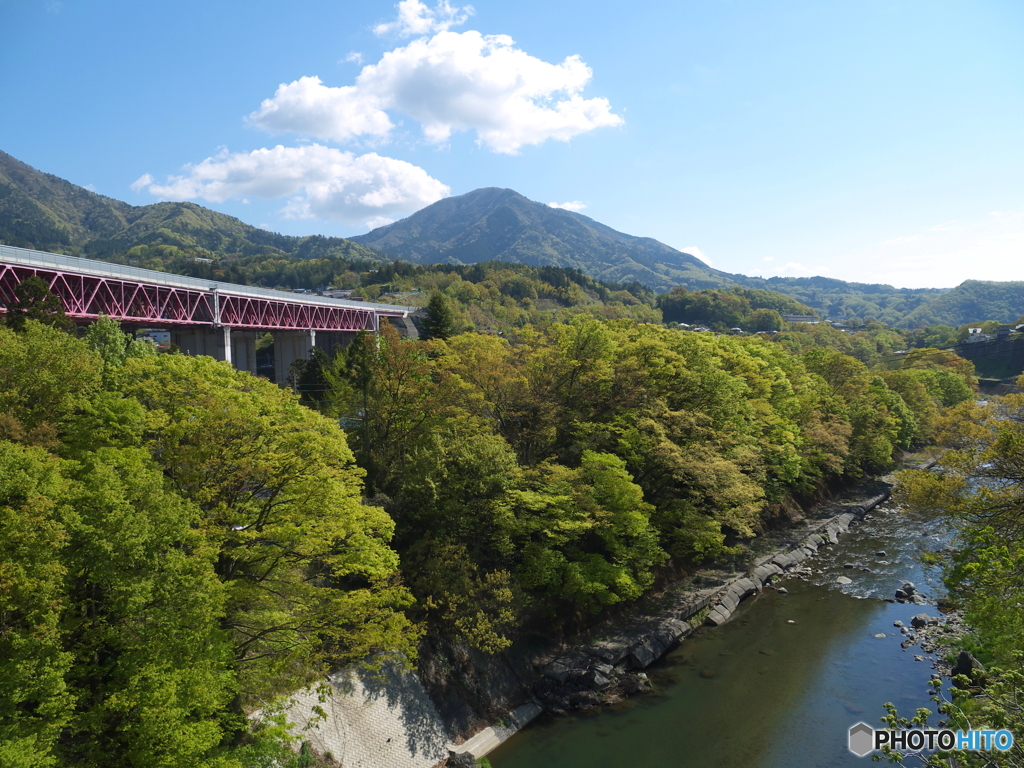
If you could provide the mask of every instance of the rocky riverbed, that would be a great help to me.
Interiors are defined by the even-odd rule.
[[[860,762],[846,750],[845,733],[855,721],[878,722],[884,702],[891,701],[903,712],[933,706],[928,679],[950,671],[947,658],[958,651],[958,638],[966,631],[961,616],[939,609],[943,595],[940,573],[922,555],[949,552],[951,534],[943,518],[900,507],[888,500],[869,506],[860,498],[847,500],[826,517],[807,521],[792,531],[784,547],[765,552],[742,573],[705,575],[698,587],[711,590],[701,611],[681,620],[691,629],[661,661],[639,669],[640,658],[628,659],[641,639],[648,640],[682,598],[666,595],[662,613],[648,620],[646,632],[609,631],[588,645],[545,661],[543,670],[565,675],[574,690],[546,681],[550,709],[567,711],[562,717],[543,719],[490,754],[495,768],[571,768],[629,763],[640,768],[671,763],[679,768],[742,765],[751,768],[792,768],[793,756],[786,745],[800,744],[802,766],[855,766]],[[643,672],[651,694],[614,699],[616,681],[639,677]],[[611,683],[604,691],[593,691],[583,674],[599,672]],[[617,661],[595,661],[595,646],[625,654]],[[845,533],[833,527],[858,501],[863,508],[847,522]],[[763,565],[776,565],[782,573],[754,572]],[[712,615],[720,608],[730,613],[721,620]],[[619,706],[596,706],[618,700]]]
[[[889,498],[889,484],[873,483],[865,486],[858,495],[817,508],[816,514],[787,530],[774,532],[774,543],[782,546],[755,559],[748,570],[724,575],[705,572],[695,580],[720,580],[715,586],[693,589],[680,588],[662,597],[656,615],[643,615],[586,645],[565,652],[541,665],[543,677],[533,685],[533,697],[549,712],[556,713],[617,703],[627,696],[651,691],[650,682],[643,671],[670,651],[699,626],[718,626],[727,622],[743,600],[761,592],[787,575],[810,575],[816,572],[804,563],[835,544],[861,518]]]

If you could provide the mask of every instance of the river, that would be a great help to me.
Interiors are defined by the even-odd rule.
[[[923,551],[940,551],[949,541],[943,520],[916,511],[899,510],[890,502],[871,512],[833,547],[807,562],[815,572],[805,580],[789,576],[780,582],[790,593],[780,594],[770,588],[744,602],[725,626],[700,629],[649,671],[655,692],[618,705],[559,717],[543,716],[489,755],[493,768],[825,768],[867,765],[871,758],[858,758],[847,750],[847,729],[860,720],[877,727],[886,701],[893,702],[904,716],[912,716],[918,706],[935,710],[927,684],[934,669],[919,645],[903,650],[897,620],[907,625],[916,613],[939,614],[934,605],[922,606],[886,602],[906,578],[931,599],[942,593],[938,573],[920,562]],[[837,584],[840,575],[852,579],[850,585]]]

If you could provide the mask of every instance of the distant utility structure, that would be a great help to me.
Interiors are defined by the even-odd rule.
[[[61,300],[68,317],[83,325],[105,315],[119,321],[125,328],[164,328],[170,331],[170,340],[186,354],[207,355],[230,362],[235,368],[256,374],[256,341],[259,334],[270,332],[274,338],[275,382],[284,382],[294,359],[307,359],[314,344],[328,352],[335,346],[347,344],[358,330],[378,331],[382,317],[401,326],[415,308],[344,300],[237,285],[26,249],[0,245],[0,313],[15,299],[14,288],[23,280],[34,275],[40,277]]]

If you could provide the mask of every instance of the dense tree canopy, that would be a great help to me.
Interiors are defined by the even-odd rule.
[[[13,765],[106,766],[113,754],[123,766],[229,766],[265,764],[274,739],[252,731],[244,714],[319,677],[330,666],[400,655],[412,659],[423,626],[488,653],[507,648],[522,628],[571,629],[603,609],[639,598],[672,566],[685,569],[712,558],[729,558],[771,521],[844,481],[889,466],[899,451],[944,429],[947,410],[972,398],[974,379],[967,361],[936,349],[899,357],[900,368],[875,367],[826,343],[836,331],[807,327],[788,334],[735,336],[702,333],[579,312],[568,321],[521,326],[514,334],[464,333],[422,341],[405,340],[386,322],[378,334],[362,333],[332,358],[318,350],[296,373],[297,394],[208,358],[159,353],[128,338],[111,319],[99,319],[80,339],[29,319],[20,333],[0,328],[0,687],[0,760]],[[449,283],[444,296],[475,285],[460,278]],[[535,284],[519,283],[526,302]]]
[[[396,581],[398,558],[388,545],[394,525],[382,509],[361,503],[361,474],[337,425],[300,405],[291,394],[209,358],[131,353],[129,340],[115,328],[98,323],[83,341],[29,320],[21,334],[0,328],[0,400],[4,404],[0,450],[0,762],[5,765],[170,766],[239,765],[230,746],[248,727],[242,715],[250,707],[316,679],[326,667],[401,651],[413,655],[417,636],[402,611],[410,600]]]
[[[970,395],[970,385],[952,357],[894,378],[894,388],[857,358],[820,346],[799,357],[767,338],[690,333],[631,321],[605,321],[582,315],[567,323],[527,328],[509,338],[471,333],[423,342],[403,340],[388,326],[377,339],[364,334],[331,364],[326,407],[349,425],[352,445],[370,486],[397,522],[395,544],[403,557],[403,570],[418,599],[417,609],[438,631],[451,632],[480,647],[495,648],[507,641],[510,612],[538,612],[566,617],[638,596],[653,580],[668,556],[681,565],[730,554],[737,542],[760,531],[767,520],[799,500],[812,499],[831,484],[891,465],[895,454],[923,437],[945,406],[941,381],[949,375]],[[438,566],[447,558],[460,565],[451,573]]]

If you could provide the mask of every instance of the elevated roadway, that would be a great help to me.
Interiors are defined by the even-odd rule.
[[[346,342],[359,330],[378,330],[382,318],[400,321],[412,310],[408,307],[353,301],[239,285],[15,247],[0,244],[0,311],[5,312],[19,282],[33,275],[41,277],[61,300],[67,315],[78,323],[88,323],[105,314],[129,327],[165,328],[171,331],[173,341],[187,354],[207,354],[230,362],[237,368],[256,372],[255,346],[257,334],[271,332],[275,343],[275,380],[283,381],[293,360],[307,357],[314,343],[326,350]]]

